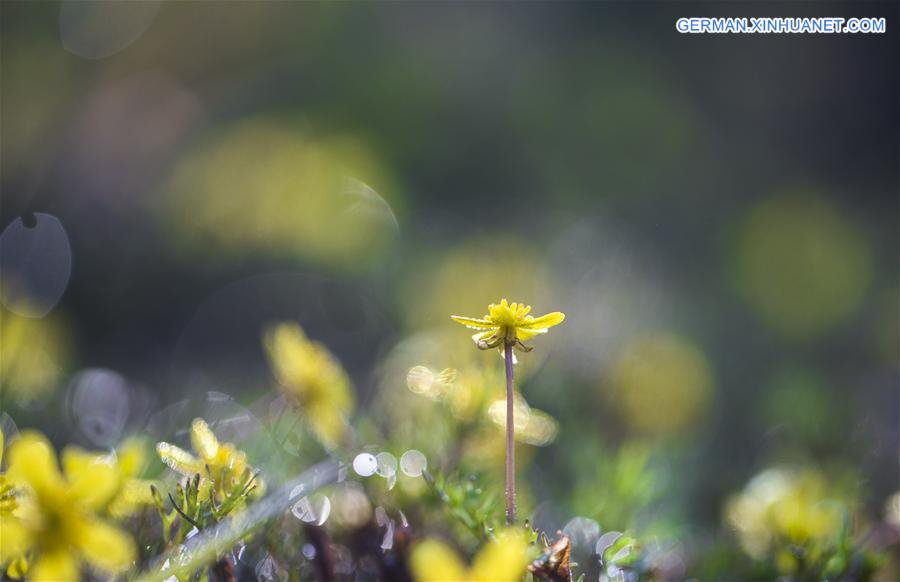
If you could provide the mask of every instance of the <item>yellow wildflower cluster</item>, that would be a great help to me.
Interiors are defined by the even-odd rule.
[[[792,470],[784,468],[773,468],[762,472],[751,480],[743,491],[729,500],[725,512],[727,522],[736,529],[741,544],[745,551],[754,558],[761,559],[772,551],[789,545],[805,546],[827,541],[839,531],[842,510],[847,506],[829,495],[827,483],[823,476],[811,470]],[[775,556],[778,564],[787,575],[791,573],[791,556]]]
[[[326,447],[335,448],[347,430],[347,417],[353,412],[354,400],[350,379],[341,365],[328,349],[321,343],[309,340],[300,326],[293,323],[281,323],[268,330],[263,339],[270,362],[281,392],[292,405],[302,411],[313,432]]]
[[[156,449],[162,461],[173,470],[187,477],[199,474],[203,480],[209,483],[217,501],[221,501],[227,498],[238,489],[242,490],[252,482],[255,487],[251,490],[256,497],[264,492],[264,483],[259,477],[253,478],[253,469],[247,462],[246,454],[231,443],[220,443],[204,419],[198,418],[192,422],[190,437],[195,455],[167,442],[158,442]],[[211,488],[203,486],[200,490],[202,494],[208,494]]]
[[[79,580],[83,563],[104,574],[110,575],[129,569],[137,555],[130,535],[99,517],[123,491],[123,475],[113,456],[92,455],[73,448],[67,448],[62,455],[63,472],[60,472],[56,454],[47,439],[37,432],[26,431],[9,448],[9,468],[4,479],[15,488],[15,502],[0,512],[0,563],[10,566],[10,575],[21,575],[27,559],[27,574],[30,581]]]
[[[484,546],[475,557],[471,565],[467,566],[454,550],[442,542],[431,539],[422,542],[414,547],[411,557],[411,566],[415,579],[421,582],[483,581],[498,582],[521,580],[525,572],[530,558],[529,545],[523,529],[508,528],[499,533],[496,540]]]

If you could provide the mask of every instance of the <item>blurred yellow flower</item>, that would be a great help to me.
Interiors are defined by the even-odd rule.
[[[191,444],[196,456],[174,445],[164,442],[157,443],[156,449],[162,461],[172,469],[185,476],[199,474],[205,479],[211,480],[215,494],[219,500],[224,499],[237,488],[244,488],[252,477],[253,469],[247,462],[246,454],[231,443],[220,443],[204,419],[198,418],[193,421],[191,429]],[[253,482],[255,486],[254,495],[263,493],[264,482],[258,476]],[[205,492],[207,488],[200,488]]]
[[[109,512],[115,519],[121,519],[134,514],[142,507],[153,503],[153,498],[150,487],[153,481],[139,478],[146,465],[145,443],[137,438],[133,438],[124,441],[111,456],[112,465],[118,473],[120,481],[120,489],[109,504]]]
[[[107,575],[125,571],[134,561],[136,553],[133,541],[127,533],[98,518],[96,512],[106,506],[118,488],[119,482],[115,470],[99,456],[94,456],[90,463],[82,463],[83,458],[67,450],[61,455],[64,474],[60,473],[55,452],[43,435],[31,431],[23,433],[11,446],[9,453],[10,462],[7,476],[16,487],[18,505],[11,515],[0,515],[0,563],[7,564],[29,555],[28,579],[32,581],[80,580],[80,566],[84,562]]]
[[[725,511],[726,521],[736,529],[742,546],[749,555],[758,559],[786,543],[801,546],[807,544],[827,541],[839,531],[842,512],[848,508],[841,501],[830,496],[826,481],[822,475],[810,470],[796,471],[783,468],[773,468],[762,472],[751,480],[742,492],[729,500]]]
[[[450,317],[455,321],[467,327],[479,331],[471,337],[479,349],[485,350],[495,348],[499,348],[502,352],[506,345],[512,346],[522,351],[529,351],[533,348],[525,346],[523,342],[528,340],[537,335],[546,333],[550,327],[560,324],[566,318],[562,312],[553,312],[536,318],[528,314],[532,308],[524,304],[515,303],[509,304],[505,298],[498,304],[491,304],[488,309],[489,313],[482,318],[473,318],[454,315]]]
[[[0,516],[7,515],[11,515],[16,508],[16,503],[15,490],[13,486],[8,480],[4,473],[0,473]],[[3,455],[5,443],[5,438],[1,427],[0,430],[0,467],[2,467]]]
[[[308,339],[300,326],[294,323],[281,323],[268,330],[264,337],[264,344],[274,373],[282,393],[292,405],[303,411],[314,433],[326,447],[335,448],[345,433],[347,428],[347,418],[352,412],[355,404],[350,379],[340,363],[323,344]]]
[[[20,316],[0,306],[0,343],[3,347],[3,352],[0,358],[0,394],[19,403],[28,403],[47,396],[55,389],[60,380],[61,370],[65,365],[69,356],[68,335],[66,327],[58,317],[52,315],[41,319],[36,319]]]
[[[426,540],[415,546],[411,558],[411,565],[414,576],[419,582],[482,581],[498,582],[520,580],[524,574],[529,560],[529,546],[523,530],[510,528],[500,532],[496,541],[488,544],[479,551],[471,566],[467,567],[452,548],[436,540]]]

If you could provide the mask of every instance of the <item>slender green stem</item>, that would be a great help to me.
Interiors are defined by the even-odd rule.
[[[514,429],[514,386],[512,345],[506,342],[505,347],[506,393],[506,517],[508,526],[514,524],[516,520],[515,485],[515,452]]]

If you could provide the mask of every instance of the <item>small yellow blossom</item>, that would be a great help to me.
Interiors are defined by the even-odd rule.
[[[354,400],[350,379],[341,365],[328,349],[321,343],[309,340],[300,326],[292,323],[281,323],[268,330],[264,337],[264,343],[273,371],[283,395],[295,407],[302,410],[314,433],[326,447],[335,448],[347,430],[347,417],[353,412]]]
[[[62,453],[64,473],[60,472],[55,452],[44,436],[29,430],[10,446],[8,479],[16,486],[17,506],[11,515],[0,515],[0,563],[20,563],[25,554],[29,555],[28,580],[33,581],[79,580],[82,562],[107,575],[125,571],[136,558],[134,543],[128,534],[97,517],[96,513],[108,504],[120,484],[115,470],[100,457],[94,455],[92,462],[84,464],[69,449]]]
[[[185,476],[197,474],[212,481],[214,491],[219,500],[224,499],[237,488],[244,488],[252,476],[253,469],[247,462],[246,454],[231,443],[220,443],[204,419],[198,418],[193,421],[190,434],[192,447],[197,456],[166,442],[157,443],[156,449],[162,461],[173,470]],[[255,486],[254,494],[261,494],[263,489],[263,481],[257,477],[253,482]]]
[[[471,566],[467,566],[452,549],[443,543],[436,540],[426,540],[420,543],[414,548],[411,558],[411,566],[415,579],[421,582],[482,581],[499,582],[520,580],[525,573],[529,558],[529,546],[523,530],[509,528],[499,533],[496,541],[488,544],[476,555]]]
[[[495,348],[499,348],[502,352],[506,346],[511,346],[526,352],[532,350],[523,343],[537,335],[546,333],[550,327],[557,325],[565,320],[565,315],[560,312],[553,312],[536,318],[528,314],[532,308],[524,304],[515,303],[509,304],[505,298],[498,304],[491,304],[488,309],[489,313],[480,319],[454,315],[450,317],[458,323],[479,331],[471,337],[479,349],[485,350]]]

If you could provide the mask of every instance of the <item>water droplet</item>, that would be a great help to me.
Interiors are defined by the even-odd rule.
[[[378,461],[374,455],[367,453],[360,453],[354,458],[353,465],[354,472],[363,477],[368,477],[376,473],[378,466]]]
[[[388,478],[396,475],[398,464],[396,457],[388,452],[381,452],[376,456],[377,464],[377,474],[385,478]]]
[[[403,473],[410,477],[420,477],[427,468],[427,459],[423,453],[414,449],[412,449],[405,452],[400,459],[400,468]]]
[[[327,496],[317,495],[311,499],[307,496],[302,497],[292,506],[291,511],[295,517],[306,523],[314,523],[317,525],[323,525],[327,520],[331,512],[331,501]]]

